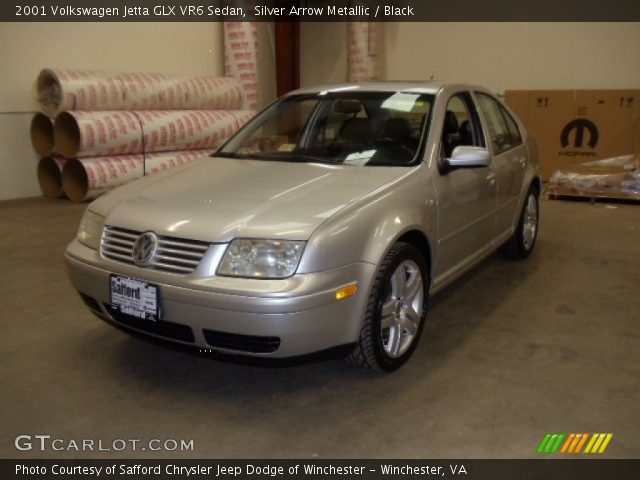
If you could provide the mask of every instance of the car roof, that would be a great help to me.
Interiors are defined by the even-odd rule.
[[[323,92],[358,91],[368,91],[373,92],[377,91],[388,92],[409,92],[431,94],[435,94],[445,90],[470,90],[487,91],[486,88],[478,86],[458,83],[437,81],[385,81],[383,82],[349,83],[325,85],[303,88],[289,93],[289,95],[319,93]]]

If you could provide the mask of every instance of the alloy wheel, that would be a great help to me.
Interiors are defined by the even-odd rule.
[[[526,250],[530,250],[532,248],[536,235],[538,223],[538,207],[535,196],[531,193],[528,197],[525,209],[522,227],[523,231],[522,232],[523,243]]]
[[[413,342],[418,332],[424,304],[424,291],[422,275],[418,266],[413,260],[406,260],[399,264],[391,276],[387,287],[388,295],[381,308],[381,337],[384,350],[389,357],[398,358],[406,352]]]

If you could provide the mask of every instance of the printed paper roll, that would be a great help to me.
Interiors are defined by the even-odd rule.
[[[40,188],[43,194],[51,198],[59,198],[64,196],[62,181],[62,171],[67,159],[55,156],[56,157],[47,157],[40,159],[37,168],[37,175]]]
[[[32,145],[37,154],[43,157],[49,156],[53,152],[54,146],[54,128],[52,119],[41,113],[36,113],[32,119],[30,127],[30,136]]]
[[[55,117],[54,138],[57,150],[67,158],[106,156],[135,153],[216,148],[227,138],[238,130],[253,114],[249,111],[210,111],[206,110],[180,111],[142,111],[64,112]]]
[[[380,79],[380,48],[381,24],[377,22],[348,22],[348,82],[366,82]]]
[[[258,110],[259,106],[258,72],[257,68],[258,58],[258,24],[254,22],[224,22],[225,71],[225,75],[238,79],[242,85],[243,93],[243,109]]]
[[[216,150],[204,150],[173,152],[109,156],[68,160],[62,172],[62,184],[65,192],[72,201],[80,202],[93,199],[111,189],[143,176],[145,169],[147,175],[162,171],[186,164],[210,154]]]
[[[111,73],[88,70],[54,69],[45,69],[40,72],[35,85],[37,100],[43,112],[52,117],[63,111],[70,110],[90,111],[123,110],[233,110],[242,108],[242,98],[243,90],[239,81],[233,78],[210,76],[190,76],[159,74],[129,73]]]

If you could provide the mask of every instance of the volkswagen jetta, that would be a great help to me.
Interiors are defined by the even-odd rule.
[[[76,237],[67,248],[66,257],[72,282],[90,309],[102,318],[124,328],[187,345],[235,354],[269,357],[292,357],[339,347],[349,349],[349,357],[358,365],[389,371],[399,368],[414,352],[425,323],[429,298],[499,247],[513,258],[527,258],[534,247],[538,228],[539,177],[536,144],[513,112],[497,97],[480,86],[435,83],[374,83],[299,90],[283,97],[258,114],[214,154],[189,165],[138,180],[106,194],[89,205]]]

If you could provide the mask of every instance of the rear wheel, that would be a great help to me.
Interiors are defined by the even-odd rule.
[[[398,242],[388,252],[377,273],[367,306],[365,317],[358,344],[350,356],[350,360],[357,365],[376,370],[391,371],[395,370],[404,364],[414,352],[424,325],[427,312],[429,285],[428,273],[424,259],[419,250],[407,243]]]
[[[528,257],[533,250],[537,238],[539,213],[538,192],[535,186],[531,186],[525,200],[519,221],[518,227],[510,239],[503,247],[503,251],[509,258],[518,259],[523,259]]]

